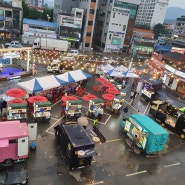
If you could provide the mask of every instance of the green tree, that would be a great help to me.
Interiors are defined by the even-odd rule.
[[[41,19],[42,17],[42,13],[37,10],[34,8],[29,8],[28,17],[28,18],[33,19]]]
[[[48,21],[48,19],[47,14],[48,14],[50,18],[49,21],[50,22],[54,21],[53,20],[53,9],[51,9],[45,8],[42,14],[42,19]]]
[[[151,30],[151,27],[148,25],[146,25],[136,24],[135,27],[140,29]]]
[[[22,4],[23,10],[23,18],[28,18],[29,10],[29,8],[27,4],[26,5],[26,0],[23,0]]]
[[[165,34],[169,32],[166,30],[164,25],[159,23],[160,24],[156,24],[153,28],[154,38],[156,39],[160,36]]]

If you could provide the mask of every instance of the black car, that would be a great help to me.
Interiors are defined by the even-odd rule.
[[[20,184],[24,185],[28,183],[28,177],[29,179],[28,172],[22,165],[14,165],[12,166],[7,166],[5,170],[0,172],[0,185],[13,185]]]

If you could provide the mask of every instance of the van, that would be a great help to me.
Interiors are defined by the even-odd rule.
[[[79,51],[77,50],[70,50],[70,53],[69,51],[68,56],[78,56],[79,55]]]

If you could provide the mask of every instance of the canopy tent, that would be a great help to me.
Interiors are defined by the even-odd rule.
[[[74,82],[75,82],[87,79],[91,77],[91,75],[84,72],[85,71],[80,70],[76,70],[74,71],[66,72],[66,73],[55,76],[56,75],[50,75],[36,78],[23,82],[18,83],[17,85],[22,88],[32,93],[39,92],[46,90],[47,90],[61,86]]]
[[[63,74],[58,75],[56,76],[58,80],[59,79],[69,82],[68,83],[76,82],[90,78],[91,78],[91,75],[87,73],[83,72],[85,71],[79,70],[73,70],[75,71],[70,71]]]
[[[62,85],[66,85],[67,83],[67,82],[61,79],[58,79],[56,76],[52,75],[48,75],[50,76],[45,76],[32,79],[28,81],[18,83],[18,86],[28,91],[29,92],[33,93],[38,92],[45,90],[46,90],[58,87]]]
[[[126,70],[128,71],[121,73],[125,76],[122,77],[127,77],[130,78],[128,77],[133,78],[138,78],[140,76],[136,74],[132,71],[130,70]]]
[[[115,66],[114,71],[123,72],[127,71],[128,69],[128,68],[122,65],[116,67]]]
[[[107,71],[113,70],[114,68],[112,65],[108,64],[104,65],[102,65],[102,70]]]

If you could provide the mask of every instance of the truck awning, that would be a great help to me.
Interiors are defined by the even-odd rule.
[[[6,147],[9,146],[9,140],[5,139],[7,140],[0,140],[0,148]]]

